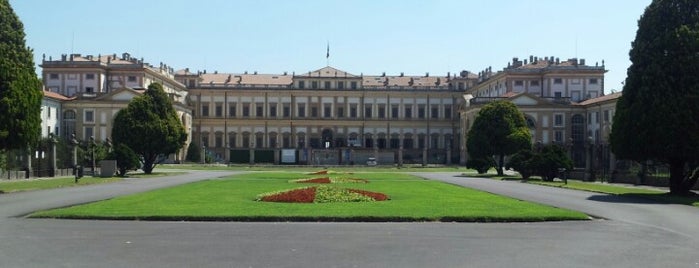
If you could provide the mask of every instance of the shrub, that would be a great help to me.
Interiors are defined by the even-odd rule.
[[[109,153],[108,159],[112,159],[117,161],[117,175],[121,177],[125,176],[128,170],[133,170],[139,168],[140,161],[138,155],[134,151],[124,144],[120,143],[115,146],[113,151]]]
[[[506,166],[507,169],[512,169],[516,171],[521,175],[523,180],[528,180],[531,175],[533,175],[536,170],[536,163],[538,159],[534,155],[531,150],[522,150],[512,156],[508,162]]]

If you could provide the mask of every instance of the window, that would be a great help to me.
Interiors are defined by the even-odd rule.
[[[530,81],[530,86],[539,86],[539,81],[537,80],[534,80]]]
[[[311,117],[318,117],[318,108],[316,107],[311,107]]]
[[[372,116],[372,107],[368,106],[370,107],[365,107],[365,111],[364,114],[365,118],[371,118]]]
[[[554,126],[563,126],[563,114],[554,114]]]
[[[318,82],[316,81],[312,81],[311,84],[311,88],[313,89],[317,89],[318,87]]]
[[[340,81],[338,81],[337,84],[337,88],[340,89],[344,89],[344,82]]]
[[[594,85],[598,84],[598,79],[596,78],[593,78],[589,79],[589,84],[596,84]]]
[[[352,81],[350,84],[351,89],[357,89],[357,83],[356,81]]]
[[[263,108],[264,108],[262,103],[257,103],[256,106],[256,116],[258,117],[262,117],[264,116],[264,112]]]
[[[423,119],[425,118],[425,107],[423,106],[419,106],[418,109],[418,118]]]
[[[357,118],[357,108],[356,104],[352,104],[354,105],[351,105],[350,110],[350,118]]]
[[[330,105],[326,105],[325,107],[324,105],[324,117],[326,118],[330,118],[331,116],[331,107]]]
[[[407,118],[412,118],[412,108],[410,107],[406,107],[405,109],[405,113],[404,117]]]
[[[609,110],[604,110],[604,120],[605,124],[607,122],[609,122]]]
[[[562,84],[562,79],[560,78],[554,78],[554,84]]]
[[[439,116],[438,107],[434,106],[431,109],[431,118],[435,119],[439,118]]]
[[[136,82],[136,76],[128,76],[127,79],[128,82]]]
[[[304,89],[305,87],[305,81],[299,81],[298,86],[299,89]]]
[[[283,107],[283,117],[287,118],[290,117],[290,106],[287,104],[286,103]]]
[[[95,75],[93,74],[86,74],[85,77],[86,80],[93,80],[95,79]]]
[[[92,136],[94,139],[94,134],[93,127],[85,127],[84,130],[84,138],[85,140],[89,140]]]
[[[54,80],[55,80],[59,79],[59,75],[55,73],[51,73],[53,74],[49,74],[49,79]]]
[[[382,119],[386,117],[386,111],[385,107],[379,107],[378,113],[378,117]]]
[[[464,90],[465,88],[465,84],[463,82],[459,82],[458,85],[458,89],[460,90]]]
[[[514,81],[514,86],[523,86],[524,84],[522,80],[518,80]]]
[[[234,103],[229,103],[228,112],[229,116],[231,117],[235,117],[236,115],[236,104]]]
[[[209,116],[209,106],[205,104],[204,103],[201,107],[202,111],[202,113],[201,111],[202,116],[207,117]]]
[[[87,122],[94,122],[94,111],[92,110],[87,110],[85,111],[84,112],[84,121]]]
[[[215,107],[215,116],[218,117],[222,117],[223,113],[223,108],[221,103],[217,103]]]
[[[447,119],[451,119],[452,115],[452,111],[451,106],[445,106],[444,111],[444,117]]]
[[[325,89],[330,89],[331,87],[331,82],[329,81],[325,81],[324,84]]]
[[[216,148],[220,148],[223,147],[222,144],[222,135],[221,133],[217,133],[215,136],[215,146]]]
[[[562,92],[554,92],[554,97],[557,98],[561,98],[562,96]]]
[[[276,104],[271,104],[269,108],[269,116],[272,117],[277,117],[277,109]]]
[[[391,118],[398,118],[398,114],[399,114],[398,110],[398,106],[397,105],[393,105],[391,108]]]
[[[305,117],[306,112],[305,108],[305,104],[298,104],[298,117]]]
[[[243,117],[249,117],[250,115],[250,105],[249,103],[245,103],[244,105],[243,103]]]
[[[92,87],[86,87],[85,90],[86,93],[94,93],[94,88]]]
[[[558,130],[554,132],[554,141],[558,143],[562,143],[563,141],[563,132],[559,130]]]

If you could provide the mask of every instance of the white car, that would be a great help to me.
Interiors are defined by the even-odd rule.
[[[377,164],[376,158],[372,157],[369,157],[367,161],[367,165],[370,166],[376,166]]]

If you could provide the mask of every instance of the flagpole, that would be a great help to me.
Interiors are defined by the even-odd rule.
[[[327,42],[326,57],[326,66],[330,66],[329,63],[329,41]]]

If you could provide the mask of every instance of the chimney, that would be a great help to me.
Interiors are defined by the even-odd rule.
[[[404,75],[404,73],[402,71],[400,74],[400,77],[403,77]]]
[[[560,64],[560,58],[556,57],[555,59],[555,63],[556,65]]]
[[[426,72],[425,77],[429,77],[429,72]]]
[[[527,65],[527,59],[524,59],[524,63],[522,64]]]
[[[530,55],[529,58],[529,62],[533,62],[532,63],[534,62],[534,58],[533,55]]]
[[[383,71],[381,77],[385,77],[386,75],[385,71],[384,73]]]
[[[580,63],[579,64],[583,66],[585,66],[585,59],[580,59]]]

